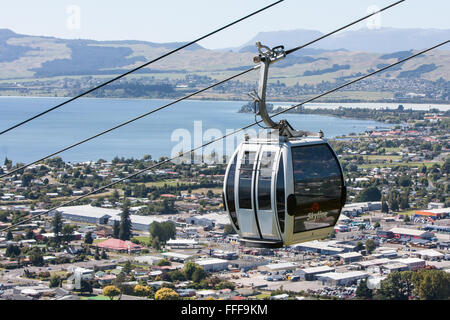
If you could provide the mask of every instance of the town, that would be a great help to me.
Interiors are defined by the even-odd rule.
[[[342,163],[348,190],[347,202],[331,235],[326,239],[275,249],[250,248],[241,245],[224,211],[222,200],[223,181],[226,163],[167,163],[130,179],[121,180],[129,175],[166,159],[153,159],[149,154],[140,159],[113,158],[110,162],[102,159],[95,162],[69,163],[57,157],[18,171],[0,181],[0,231],[12,227],[0,234],[0,300],[120,300],[221,299],[225,300],[306,299],[377,299],[381,300],[446,299],[450,297],[450,257],[449,134],[450,112],[405,110],[400,107],[389,114],[379,111],[377,120],[396,125],[388,128],[372,128],[361,134],[351,134],[330,140]],[[0,174],[5,174],[22,166],[7,157],[0,168]],[[49,209],[84,195],[89,195],[70,206],[63,206],[46,214]],[[92,190],[117,182],[113,187],[91,195]],[[31,219],[27,223],[11,227],[25,219]]]

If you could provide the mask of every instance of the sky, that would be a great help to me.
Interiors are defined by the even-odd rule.
[[[7,28],[22,34],[49,36],[70,39],[117,40],[140,40],[160,43],[169,42],[191,41],[248,14],[277,1],[275,0],[137,0],[13,0],[2,0],[0,7],[0,28]],[[285,0],[279,4],[199,43],[203,46],[210,49],[237,47],[247,42],[259,32],[301,29],[309,29],[328,32],[366,15],[372,7],[382,8],[398,0]],[[382,13],[379,22],[380,27],[450,29],[450,0],[407,0],[406,1]],[[352,29],[368,28],[367,22],[361,22]]]

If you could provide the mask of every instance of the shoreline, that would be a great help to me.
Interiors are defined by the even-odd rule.
[[[447,107],[447,110],[450,110],[450,102],[444,101],[422,102],[407,102],[400,100],[393,101],[379,100],[369,100],[371,101],[362,100],[348,101],[338,100],[311,102],[305,104],[306,107],[313,105],[320,105],[341,104],[346,105],[365,104],[369,105],[374,104],[387,104],[391,105],[396,104],[425,106],[427,105],[431,108]],[[161,100],[175,100],[180,98],[144,98],[122,97],[113,97],[109,98],[101,97],[82,97],[78,99],[113,100],[133,100],[137,101],[146,100],[156,101]],[[31,99],[69,99],[73,96],[32,96],[28,95],[20,96],[4,96],[0,95],[0,99],[18,98]],[[221,102],[240,102],[245,103],[250,100],[234,99],[228,99],[216,97],[212,98],[205,98],[197,98],[195,99],[189,98],[185,101],[194,101],[203,102],[207,101],[212,102],[216,101]],[[295,101],[279,98],[275,98],[267,101],[269,103],[297,104],[301,102]],[[385,108],[383,105],[378,108]]]

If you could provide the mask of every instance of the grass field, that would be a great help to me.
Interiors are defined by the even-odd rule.
[[[397,160],[401,160],[401,158],[400,156],[390,155],[369,155],[364,157],[368,159],[369,160],[373,161],[380,160],[384,160],[388,161],[392,160],[393,161]]]
[[[97,295],[99,296],[85,297],[81,297],[81,300],[111,300],[107,297],[102,295]]]
[[[437,163],[437,164],[442,165],[442,162],[411,162],[407,163],[406,162],[402,163],[384,163],[370,164],[358,165],[359,168],[365,169],[370,168],[374,168],[397,167],[401,166],[416,167],[420,168],[423,164],[424,165],[428,168],[432,167],[433,165]]]

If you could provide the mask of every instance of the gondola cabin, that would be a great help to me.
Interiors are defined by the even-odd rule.
[[[327,237],[333,230],[346,199],[346,190],[341,166],[335,153],[326,140],[318,137],[305,137],[289,138],[280,136],[275,139],[248,139],[240,144],[232,156],[226,171],[223,190],[224,206],[229,215],[232,225],[241,238],[241,242],[247,246],[275,248]]]

